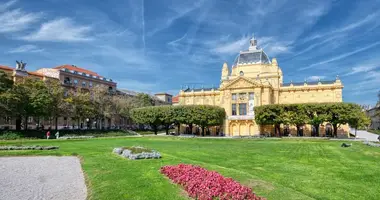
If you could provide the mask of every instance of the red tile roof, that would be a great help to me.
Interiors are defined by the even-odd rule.
[[[15,70],[14,69],[9,67],[0,65],[0,69],[11,71]]]
[[[85,73],[93,76],[98,76],[102,78],[104,78],[95,72],[81,68],[76,66],[70,65],[62,65],[60,66],[52,68],[55,69],[66,69],[76,71],[81,73]]]
[[[34,72],[28,72],[29,75],[39,76],[40,77],[44,77],[44,75],[40,73]]]
[[[179,101],[179,96],[177,95],[176,97],[175,95],[172,99],[172,103],[178,103]]]

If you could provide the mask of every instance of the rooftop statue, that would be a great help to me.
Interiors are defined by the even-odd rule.
[[[27,63],[23,63],[22,61],[18,62],[20,61],[16,61],[17,65],[16,63],[16,70],[18,70],[25,71],[25,67]]]

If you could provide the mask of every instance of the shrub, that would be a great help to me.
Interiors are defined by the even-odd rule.
[[[160,153],[154,150],[149,149],[142,147],[136,146],[138,147],[123,147],[115,148],[113,149],[113,153],[120,155],[123,157],[128,158],[133,160],[138,159],[156,159],[161,158],[161,157]]]
[[[0,136],[0,140],[15,140],[23,138],[21,136],[21,134],[15,132],[11,132],[7,131],[5,132],[1,135]]]
[[[57,146],[40,146],[36,145],[38,146],[0,146],[0,150],[50,150],[59,149],[59,147]]]
[[[161,168],[161,173],[165,175],[175,183],[180,185],[183,187],[190,197],[200,200],[211,200],[215,199],[226,200],[263,200],[266,198],[259,197],[253,193],[251,188],[244,186],[230,178],[226,178],[218,173],[213,171],[209,171],[199,166],[188,165],[184,164],[180,164],[176,166],[165,166]]]

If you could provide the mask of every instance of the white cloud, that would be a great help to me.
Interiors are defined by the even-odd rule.
[[[1,13],[0,14],[0,25],[1,23],[0,33],[16,32],[19,31],[27,29],[29,26],[39,20],[41,16],[41,14],[37,13],[27,13],[23,11],[20,9],[16,9],[8,11]]]
[[[318,81],[326,78],[326,76],[311,76],[307,78],[307,80],[312,81]]]
[[[213,52],[219,53],[230,54],[236,54],[240,51],[246,49],[247,49],[248,45],[249,45],[249,41],[250,37],[241,37],[243,38],[227,43],[218,46],[213,49]]]
[[[380,44],[380,42],[376,42],[371,44],[353,51],[339,55],[323,61],[316,63],[313,64],[307,67],[301,68],[298,70],[304,70],[312,68],[316,66],[317,66],[329,63],[340,60],[349,56],[353,55],[353,54],[361,52],[367,50]]]
[[[314,35],[305,39],[305,41],[308,41],[321,38],[326,36],[335,34],[339,33],[343,33],[351,31],[364,25],[372,22],[377,19],[380,13],[380,12],[376,12],[368,15],[364,18],[351,23],[346,25],[339,28],[337,28],[332,31]]]
[[[11,50],[7,52],[10,53],[35,53],[44,51],[45,50],[37,47],[38,46],[32,45],[23,45],[16,48],[12,49]]]
[[[68,18],[62,18],[54,20],[42,24],[39,30],[26,36],[22,37],[22,39],[30,41],[61,41],[74,42],[89,41],[94,39],[87,34],[93,29],[89,26],[83,26],[75,24],[72,19]]]
[[[116,86],[120,89],[125,89],[134,91],[139,92],[150,92],[155,91],[157,84],[155,83],[149,83],[145,81],[141,81],[129,79],[130,80],[116,80],[118,86]]]
[[[361,66],[354,67],[350,70],[352,71],[344,75],[345,76],[351,75],[363,72],[369,72],[379,67],[380,65],[359,65]],[[379,78],[380,80],[380,77]]]
[[[0,5],[0,12],[2,12],[6,10],[10,7],[14,5],[17,1],[18,0],[12,0],[5,3],[1,4]]]

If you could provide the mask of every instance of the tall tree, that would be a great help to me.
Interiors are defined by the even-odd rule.
[[[101,126],[97,128],[103,128],[105,120],[109,120],[112,116],[113,112],[113,107],[112,103],[113,103],[112,99],[112,95],[109,91],[107,87],[102,86],[98,85],[91,90],[91,98],[93,103],[96,107],[95,117],[98,125]]]
[[[8,105],[7,104],[7,97],[9,94],[9,92],[12,88],[13,84],[13,82],[10,78],[5,72],[1,71],[0,72],[0,116],[4,116],[9,115],[10,109]]]
[[[13,80],[5,73],[6,72],[0,71],[0,94],[7,91],[12,88],[13,84]]]
[[[291,107],[289,111],[291,113],[289,114],[291,117],[290,124],[292,124],[296,126],[298,136],[301,136],[301,127],[305,125],[307,123],[308,119],[308,117],[306,113],[305,108],[303,104],[294,104],[296,105],[291,105]]]
[[[137,107],[141,107],[154,106],[154,101],[151,96],[147,95],[149,94],[140,93],[138,94],[134,97],[134,105]]]
[[[360,110],[353,110],[353,111],[349,117],[347,121],[351,127],[355,128],[355,138],[357,135],[357,129],[361,127],[363,128],[367,128],[370,124],[371,123],[371,119],[365,114],[366,113]]]
[[[124,121],[124,122],[129,119],[131,119],[130,112],[135,106],[134,106],[133,102],[132,97],[126,97],[114,95],[112,98],[113,112],[114,117],[118,117]]]
[[[157,136],[158,126],[164,123],[162,121],[162,116],[161,107],[157,106],[158,107],[152,106],[148,107],[136,108],[131,111],[131,116],[134,122],[140,124],[148,125],[148,124],[153,128],[155,136],[156,134]]]
[[[85,92],[78,91],[74,93],[73,93],[68,101],[72,105],[73,109],[73,118],[77,120],[78,124],[78,128],[80,128],[80,121],[83,120],[87,119],[92,118],[96,115],[96,108],[94,104],[91,100],[91,97],[89,93]]]
[[[46,84],[49,96],[50,96],[51,102],[49,105],[49,116],[54,119],[55,129],[56,131],[58,128],[58,119],[59,117],[68,116],[71,114],[70,110],[71,112],[70,106],[65,96],[65,91],[61,84],[58,80],[49,80],[45,82]]]
[[[47,107],[51,102],[50,96],[48,94],[47,87],[43,81],[29,78],[26,78],[22,81],[14,84],[12,88],[4,97],[6,103],[9,109],[12,114],[12,116],[16,117],[16,130],[20,130],[22,120],[24,120],[24,129],[27,130],[28,118],[31,116],[39,117],[47,115],[48,107]]]
[[[337,137],[337,132],[338,128],[341,124],[345,124],[348,123],[349,117],[355,113],[358,113],[355,111],[360,111],[361,107],[360,106],[356,104],[346,103],[328,103],[330,104],[326,104],[326,121],[331,123],[333,127],[333,133],[334,137]]]

